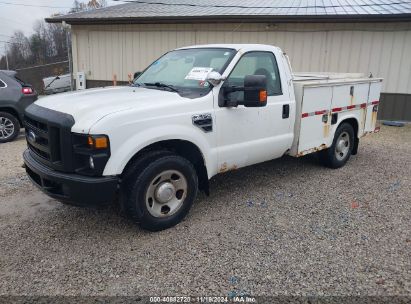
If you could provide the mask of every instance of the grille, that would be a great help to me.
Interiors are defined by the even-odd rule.
[[[47,161],[51,163],[57,162],[61,160],[60,145],[60,133],[58,128],[49,126],[46,124],[29,117],[25,118],[26,133],[26,137],[29,149],[42,158]]]
[[[71,136],[71,129],[75,122],[73,117],[68,114],[53,110],[33,104],[26,108],[24,116],[25,120],[26,138],[30,154],[37,161],[54,170],[64,172],[73,172],[73,156]]]

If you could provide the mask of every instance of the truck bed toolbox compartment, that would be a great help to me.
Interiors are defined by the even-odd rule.
[[[294,85],[296,101],[296,121],[294,130],[295,134],[293,145],[290,152],[290,155],[299,157],[307,154],[325,149],[331,146],[335,132],[340,122],[349,119],[356,122],[357,137],[361,137],[368,133],[373,132],[376,128],[377,113],[382,80],[378,78],[367,78],[363,75],[359,74],[315,74],[305,73],[303,74],[294,74]]]

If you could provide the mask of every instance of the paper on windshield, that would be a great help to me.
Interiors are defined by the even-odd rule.
[[[185,78],[187,80],[197,80],[202,81],[206,80],[207,76],[213,69],[214,68],[206,67],[193,67],[190,72],[189,72]]]

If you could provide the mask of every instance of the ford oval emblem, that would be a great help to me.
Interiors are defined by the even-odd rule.
[[[33,131],[30,130],[28,133],[28,138],[30,142],[34,142],[35,144],[37,136],[36,135]]]

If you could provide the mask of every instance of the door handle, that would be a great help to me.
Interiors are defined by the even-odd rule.
[[[289,104],[285,104],[284,106],[283,104],[282,114],[282,118],[284,119],[289,118],[290,108]]]

